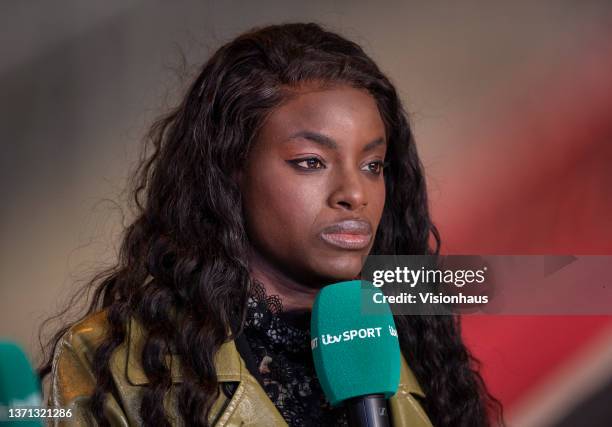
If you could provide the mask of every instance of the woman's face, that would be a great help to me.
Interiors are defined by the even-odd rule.
[[[385,189],[382,166],[386,151],[386,139],[385,128],[374,99],[368,92],[346,86],[322,89],[314,87],[304,89],[269,114],[251,151],[245,169],[239,174],[247,232],[257,259],[295,281],[313,287],[319,287],[332,282],[353,279],[359,274],[372,245],[385,203]]]

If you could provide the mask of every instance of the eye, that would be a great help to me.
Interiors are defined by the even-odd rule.
[[[311,157],[313,158],[307,158],[291,160],[290,162],[295,165],[299,168],[304,169],[321,169],[325,168],[325,166],[321,160],[315,157]]]
[[[373,173],[375,175],[380,175],[383,169],[383,168],[387,166],[387,164],[382,161],[376,161],[372,162],[369,162],[366,166],[369,172]]]

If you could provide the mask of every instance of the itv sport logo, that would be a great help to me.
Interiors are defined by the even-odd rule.
[[[319,342],[322,346],[326,346],[354,340],[355,339],[373,339],[381,337],[383,327],[370,327],[365,328],[346,330],[338,334],[323,334],[320,336],[315,337],[311,339],[311,349],[315,349],[319,346]],[[397,330],[392,325],[388,325],[388,333],[390,336],[397,337]]]

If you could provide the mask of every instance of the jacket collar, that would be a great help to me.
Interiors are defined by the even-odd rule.
[[[126,375],[131,385],[143,385],[148,384],[149,380],[145,373],[141,363],[140,358],[145,341],[145,333],[142,327],[133,317],[128,324],[128,339]],[[251,375],[246,368],[245,362],[240,355],[233,340],[221,346],[215,357],[215,365],[219,382],[241,382],[245,376]],[[404,357],[401,354],[400,377],[400,383],[398,391],[410,393],[423,397],[426,397],[416,378],[408,366]],[[169,358],[170,371],[173,383],[180,383],[183,379],[180,364],[180,357],[172,354]]]

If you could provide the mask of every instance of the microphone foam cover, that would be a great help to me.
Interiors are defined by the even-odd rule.
[[[314,302],[311,320],[311,344],[316,372],[325,395],[333,407],[348,399],[359,396],[373,394],[384,394],[387,399],[397,392],[400,376],[400,348],[393,316],[388,304],[374,303],[372,296],[379,291],[366,281],[356,280],[326,286],[321,289]]]

